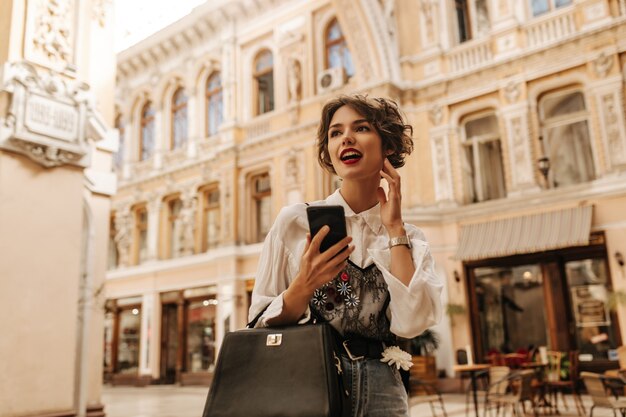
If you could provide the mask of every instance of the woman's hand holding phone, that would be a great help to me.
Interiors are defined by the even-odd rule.
[[[347,260],[354,249],[354,245],[348,245],[352,240],[351,236],[347,236],[333,245],[324,252],[320,252],[320,247],[324,238],[330,231],[330,227],[326,225],[322,227],[318,233],[312,238],[309,233],[300,264],[300,269],[297,277],[305,287],[312,294],[318,288],[329,282],[337,276],[347,265]]]

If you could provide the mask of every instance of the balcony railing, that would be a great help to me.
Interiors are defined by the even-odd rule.
[[[448,63],[450,72],[454,74],[465,72],[481,67],[491,62],[493,56],[490,39],[483,39],[485,40],[471,41],[456,47],[448,54]]]
[[[560,11],[548,14],[544,17],[537,18],[528,24],[525,29],[525,34],[528,48],[534,48],[541,47],[558,41],[573,35],[576,31],[575,17],[573,7],[566,10]]]

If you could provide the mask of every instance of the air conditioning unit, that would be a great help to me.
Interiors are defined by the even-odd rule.
[[[346,81],[346,77],[344,68],[342,67],[333,67],[320,72],[317,76],[317,89],[318,93],[323,93],[331,91],[336,89],[344,85]]]

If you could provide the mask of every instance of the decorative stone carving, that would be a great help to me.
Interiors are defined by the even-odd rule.
[[[31,42],[35,53],[50,62],[67,66],[73,62],[73,54],[74,30],[73,17],[75,8],[72,0],[40,0],[38,1],[30,1],[28,12],[29,18],[33,19],[34,25],[33,30],[29,31],[30,39],[27,37],[26,42]]]
[[[430,109],[428,114],[429,118],[429,119],[434,126],[436,126],[440,125],[443,119],[443,109],[441,105],[437,104],[434,104]]]
[[[115,232],[114,240],[117,246],[119,259],[119,263],[120,267],[126,267],[130,265],[130,252],[132,229],[132,217],[129,206],[125,206],[123,209],[117,212],[114,220],[116,233]]]
[[[103,28],[106,24],[107,14],[113,1],[109,0],[93,0],[93,15],[94,19],[98,22],[99,26]]]
[[[95,107],[95,101],[88,85],[81,82],[69,81],[53,70],[44,70],[38,71],[31,64],[23,62],[5,64],[0,82],[0,89],[10,94],[10,105],[5,115],[0,114],[0,148],[23,154],[45,167],[50,167],[68,164],[86,167],[89,163],[89,146],[86,139],[100,140],[106,138],[110,131]]]
[[[597,101],[599,106],[601,117],[601,127],[605,151],[606,151],[609,168],[626,164],[626,130],[623,117],[619,117],[624,112],[621,97],[621,93],[623,89],[621,86],[617,88],[607,88],[597,96]]]
[[[595,71],[598,77],[603,78],[607,76],[609,72],[613,65],[613,56],[605,54],[603,51],[593,62]]]
[[[301,65],[299,60],[295,58],[291,57],[288,60],[288,100],[290,103],[297,102],[301,100],[302,92],[302,84]]]
[[[515,80],[510,80],[506,85],[504,89],[504,92],[506,100],[511,104],[517,101],[519,98],[521,94],[521,90],[520,85],[519,83],[514,81]]]
[[[181,223],[180,234],[178,237],[180,244],[181,255],[186,256],[193,255],[195,246],[196,212],[198,200],[196,195],[190,190],[183,194],[182,199],[182,206],[179,219]]]
[[[395,13],[395,0],[379,0],[382,8],[387,28],[388,33],[392,38],[396,36],[397,28],[396,18]]]
[[[424,22],[425,32],[424,31],[425,37],[425,45],[428,45],[435,41],[435,34],[434,11],[435,7],[430,0],[420,0],[420,10],[422,14]]]
[[[450,201],[453,200],[452,179],[449,152],[448,136],[447,129],[437,129],[430,132],[434,177],[435,181],[435,197],[438,202]]]

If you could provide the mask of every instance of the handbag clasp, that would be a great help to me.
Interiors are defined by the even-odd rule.
[[[266,346],[277,346],[281,345],[282,341],[282,334],[268,334],[267,337],[266,342]]]

